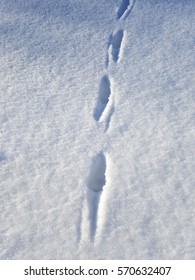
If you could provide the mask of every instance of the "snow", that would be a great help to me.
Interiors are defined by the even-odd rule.
[[[0,259],[195,259],[195,211],[194,112],[194,55],[195,5],[194,1],[118,0],[54,0],[41,1],[37,0],[0,0],[0,31],[1,35],[0,52],[0,87],[1,91],[0,108]]]

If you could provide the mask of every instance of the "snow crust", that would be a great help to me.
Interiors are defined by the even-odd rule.
[[[49,0],[45,1],[33,0],[0,0],[0,7],[0,93],[0,259],[195,259],[195,253],[195,149],[194,111],[195,105],[194,58],[195,2],[191,0],[168,1],[144,0],[131,1],[115,0]]]

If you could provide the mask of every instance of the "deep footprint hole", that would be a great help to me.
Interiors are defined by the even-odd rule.
[[[94,192],[98,192],[102,191],[103,188],[106,183],[106,178],[105,174],[106,170],[106,159],[105,155],[101,152],[98,154],[97,154],[95,158],[93,158],[92,164],[88,181],[88,188],[94,191]]]
[[[100,82],[99,89],[99,94],[98,99],[95,110],[93,115],[95,120],[98,121],[101,117],[108,103],[111,92],[111,88],[110,81],[107,75],[104,75],[101,80]]]
[[[122,0],[122,2],[118,10],[117,15],[117,20],[119,20],[123,15],[128,8],[128,7],[130,4],[130,0]]]
[[[110,81],[107,75],[104,75],[101,80],[99,88],[99,100],[101,103],[106,105],[108,103],[110,94],[111,94],[110,83]]]
[[[123,38],[124,32],[121,28],[121,30],[119,30],[113,35],[112,40],[112,45],[114,49],[120,49],[122,40]]]
[[[119,30],[114,34],[113,33],[112,42],[112,57],[114,62],[116,63],[118,61],[121,47],[122,39],[123,41],[124,31],[122,30],[123,29]]]

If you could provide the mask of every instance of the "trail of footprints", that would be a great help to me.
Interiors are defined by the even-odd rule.
[[[91,240],[95,242],[97,237],[99,237],[103,226],[104,220],[102,208],[105,208],[105,203],[104,194],[108,184],[107,175],[108,160],[106,155],[102,151],[93,158],[91,168],[88,179],[86,193],[84,200],[82,217],[80,242]],[[121,28],[127,18],[130,14],[135,4],[136,0],[122,0],[116,16],[117,20],[117,27],[109,37],[108,39],[106,63],[106,67],[107,73],[103,75],[100,80],[97,101],[93,113],[93,117],[96,122],[102,124],[104,128],[104,133],[108,130],[112,116],[114,112],[114,96],[112,83],[113,82],[109,74],[109,69],[112,63],[117,64],[121,58],[121,48],[124,36],[124,28]]]

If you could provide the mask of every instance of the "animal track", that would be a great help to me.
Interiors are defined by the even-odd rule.
[[[98,221],[98,217],[99,207],[101,197],[103,188],[106,184],[106,178],[105,174],[106,170],[106,159],[103,153],[101,151],[94,159],[92,165],[88,181],[87,201],[89,213],[90,227],[89,226],[90,234],[91,238],[94,239],[96,233]]]
[[[121,19],[122,17],[125,21],[131,12],[135,4],[136,0],[122,0],[121,6],[119,8],[117,14],[117,20]]]
[[[97,102],[96,107],[94,111],[94,119],[98,122],[101,117],[101,116],[105,109],[109,101],[109,99],[111,92],[111,88],[110,81],[107,75],[104,75],[101,80],[100,82],[99,91],[98,101]]]
[[[121,29],[119,30],[115,33],[113,34],[112,39],[112,57],[114,62],[116,63],[118,61],[121,47],[122,39],[123,41],[124,31]]]
[[[128,7],[130,4],[130,0],[122,0],[121,6],[119,8],[117,14],[117,20],[119,20],[123,15],[128,8]]]
[[[106,177],[107,165],[107,161],[105,156],[102,151],[93,158],[92,163],[87,182],[87,186],[84,201],[83,199],[82,215],[80,227],[78,230],[78,236],[79,242],[81,246],[87,242],[88,244],[89,239],[92,241],[97,241],[96,238],[100,237],[101,230],[104,223],[104,214],[105,202],[104,189],[107,183]]]
[[[101,151],[94,159],[88,181],[88,188],[95,192],[98,192],[102,190],[104,185],[106,184],[105,172],[106,170],[106,159],[103,153]]]
[[[93,241],[97,241],[100,235],[105,219],[105,208],[107,196],[104,188],[109,185],[106,178],[107,164],[106,158],[102,151],[93,158],[93,160],[87,183],[87,187],[83,203],[81,224],[78,232],[80,243],[88,242],[89,238]],[[124,36],[124,29],[120,27],[124,26],[124,22],[131,12],[135,4],[136,0],[123,0],[117,12],[117,22],[117,29],[115,28],[112,30],[118,30],[109,36],[107,46],[106,67],[109,75],[110,65],[110,60],[117,63],[121,55],[121,47]],[[109,127],[111,119],[115,109],[113,90],[113,86],[111,83],[108,75],[104,75],[100,80],[99,89],[99,94],[93,114],[95,120],[104,124],[105,133]]]

